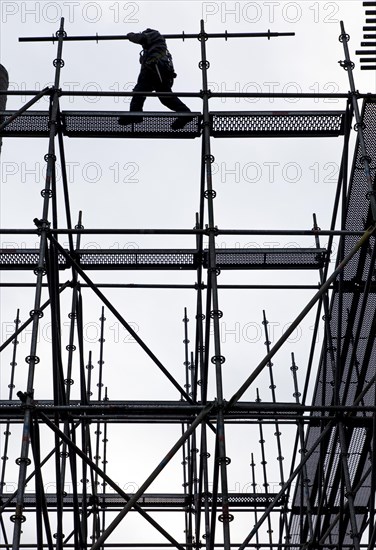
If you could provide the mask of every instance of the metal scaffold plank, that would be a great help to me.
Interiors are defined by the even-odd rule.
[[[325,137],[336,137],[344,134],[344,113],[339,111],[260,111],[258,112],[211,112],[211,135],[214,137]]]
[[[135,115],[123,112],[105,111],[61,111],[59,122],[64,136],[75,138],[79,137],[88,138],[180,138],[194,138],[200,136],[200,113],[194,112],[188,114],[184,113],[156,112],[140,113],[138,121],[133,122]],[[29,111],[21,114],[7,125],[1,134],[5,137],[47,137],[49,133],[49,114],[45,111]],[[172,130],[171,125],[176,119],[183,120],[189,118],[184,128]],[[0,120],[6,121],[15,113],[7,111],[0,113]],[[126,121],[129,117],[129,123],[118,124],[120,116]]]
[[[268,111],[240,112],[210,112],[210,134],[214,137],[336,137],[344,134],[344,111]],[[118,121],[120,116],[126,119],[129,113],[107,111],[62,111],[60,122],[64,136],[72,137],[155,138],[194,138],[201,135],[201,114],[196,112],[185,114],[178,114],[166,112],[140,113],[140,121],[121,126]],[[7,125],[3,132],[3,137],[47,137],[49,132],[49,121],[48,112],[42,111],[28,111],[21,114]],[[171,123],[177,119],[192,118],[183,129],[175,130],[171,129]],[[0,118],[6,120],[15,114],[7,111],[0,114]]]
[[[170,508],[185,508],[193,504],[189,495],[172,493],[173,494],[155,493],[146,493],[137,500],[138,504],[145,508],[161,509]],[[247,509],[253,509],[258,508],[263,509],[271,503],[277,495],[273,493],[232,493],[230,498],[232,508]],[[102,493],[95,495],[88,494],[87,499],[90,507],[96,501],[103,507],[110,511],[120,509],[125,502],[122,497],[114,494]],[[36,495],[28,493],[25,497],[24,504],[26,509],[35,509],[36,505]],[[73,494],[64,494],[64,508],[71,511],[74,505]],[[50,510],[53,510],[56,506],[57,502],[56,495],[49,494],[45,497]],[[285,502],[285,497],[280,497],[276,505],[277,511]],[[217,494],[217,502],[220,504],[222,500],[222,494]],[[209,497],[209,502],[210,508],[213,503],[213,498]],[[0,502],[2,497],[5,499],[8,495],[0,495]],[[82,494],[77,496],[82,500]]]
[[[138,422],[144,420],[157,423],[167,422],[189,422],[202,408],[202,404],[188,405],[184,402],[162,401],[124,401],[110,400],[105,403],[98,401],[90,401],[90,404],[82,405],[78,400],[71,400],[70,404],[64,407],[56,407],[52,401],[38,400],[34,405],[34,411],[41,411],[52,419],[55,413],[66,415],[77,421],[83,413],[94,419],[101,419],[105,418],[120,423]],[[226,420],[231,421],[246,420],[250,418],[257,419],[261,416],[268,418],[281,417],[295,422],[297,416],[302,412],[301,408],[285,402],[283,406],[273,406],[269,403],[256,404],[251,402],[243,402],[227,413]],[[22,420],[23,407],[20,401],[0,401],[0,415],[7,419],[11,419],[16,422]],[[215,413],[208,417],[215,422]]]
[[[141,270],[151,269],[166,270],[195,270],[201,263],[204,268],[208,268],[208,251],[204,250],[202,256],[197,251],[188,249],[172,250],[101,250],[89,249],[91,250],[75,250],[74,257],[82,268],[96,270],[120,269]],[[326,249],[309,248],[265,249],[241,249],[217,249],[216,254],[216,263],[219,268],[228,270],[243,269],[317,269],[323,266],[327,256]],[[31,249],[0,249],[0,268],[4,270],[22,270],[35,269],[38,259],[38,251]],[[70,267],[68,260],[59,253],[58,264],[60,269],[66,269]]]

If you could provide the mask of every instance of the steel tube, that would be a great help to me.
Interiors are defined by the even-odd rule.
[[[48,426],[57,434],[62,441],[66,443],[69,448],[78,456],[110,486],[129,503],[131,497],[127,494],[106,474],[98,467],[95,464],[80,448],[76,445],[52,422],[49,419],[44,413],[40,413],[40,416],[46,424]],[[135,502],[133,504],[133,508],[137,511],[164,536],[179,550],[185,550],[183,546],[178,543],[151,517]],[[201,414],[203,414],[202,410]]]
[[[22,524],[24,517],[22,513],[26,479],[30,441],[31,415],[30,406],[34,389],[34,381],[35,367],[39,360],[36,353],[37,349],[40,312],[42,284],[42,279],[44,272],[44,263],[47,246],[47,236],[49,201],[49,195],[51,188],[51,183],[55,167],[55,154],[54,141],[59,99],[57,90],[59,85],[60,71],[60,63],[56,64],[54,85],[55,91],[51,99],[50,129],[46,176],[45,183],[45,191],[43,203],[42,218],[40,229],[40,244],[33,314],[32,316],[33,322],[30,350],[30,354],[27,359],[29,364],[27,385],[26,390],[26,407],[24,415],[24,422],[19,469],[16,512],[14,516],[13,543],[13,550],[19,550]],[[64,18],[61,18],[57,51],[57,61],[61,60],[63,42],[62,37],[64,26]],[[59,543],[56,550],[60,550]]]
[[[232,397],[227,405],[226,409],[230,409],[240,398],[261,372],[275,354],[312,308],[322,295],[326,293],[331,284],[337,277],[350,260],[375,232],[376,226],[371,226],[371,228],[367,230],[361,238],[332,274],[322,286],[286,331],[273,347],[270,352],[261,362],[252,373],[237,392]]]
[[[205,33],[205,39],[210,38],[225,38],[226,40],[229,38],[252,38],[265,37],[269,39],[274,37],[291,36],[295,36],[295,33],[290,32],[286,33],[270,32],[271,31],[260,33],[228,33],[227,31],[224,33]],[[121,40],[130,40],[126,35],[100,35],[99,34],[86,36],[81,35],[73,36],[65,36],[63,41],[93,41],[98,42],[98,41]],[[182,39],[183,41],[187,39],[200,39],[200,34],[194,33],[183,33],[176,34],[165,34],[161,35],[167,40],[176,39]],[[19,37],[19,42],[55,42],[57,37],[51,36],[44,36],[42,37]]]
[[[107,229],[100,228],[94,229],[76,228],[74,229],[57,229],[51,230],[51,235],[67,234],[110,235],[128,234],[143,235],[148,235],[152,234],[159,235],[204,235],[208,236],[208,229],[117,229],[119,228]],[[300,236],[331,235],[335,236],[348,235],[363,235],[362,231],[313,229],[309,230],[276,230],[254,229],[224,229],[216,228],[217,235],[246,235],[289,236]],[[0,234],[38,235],[38,229],[21,229],[9,228],[7,229],[0,229]]]
[[[103,533],[92,546],[90,550],[99,550],[108,537],[117,527],[137,501],[170,461],[176,453],[190,436],[201,422],[205,419],[215,404],[212,403],[205,407],[190,426],[174,445],[151,474],[129,500],[124,508],[105,530]]]
[[[69,254],[65,251],[55,239],[50,234],[50,238],[56,244],[60,251],[71,263],[75,271],[81,275],[81,276],[94,292],[103,302],[140,346],[160,369],[166,376],[179,392],[187,401],[192,402],[192,400],[182,387],[178,383],[175,379],[153,353],[138,335],[103,294],[89,278]]]
[[[302,92],[298,93],[270,92],[210,92],[211,97],[256,98],[282,98],[329,99],[346,99],[351,97],[351,92],[327,93]],[[87,91],[79,90],[68,90],[60,89],[61,96],[82,97],[131,97],[139,95],[150,97],[171,97],[175,96],[182,97],[202,97],[202,92],[158,92],[158,96],[155,92],[108,91],[110,90]],[[37,95],[42,90],[0,90],[0,95],[18,96]],[[376,94],[368,93],[362,93],[356,91],[356,98],[374,98]],[[51,93],[51,89],[47,89],[46,94]],[[369,43],[370,47],[374,43]]]
[[[203,106],[203,137],[202,162],[206,178],[206,189],[203,194],[207,200],[209,243],[209,257],[208,282],[210,278],[212,308],[208,319],[212,319],[214,334],[214,355],[211,360],[215,366],[216,378],[216,393],[218,405],[216,441],[217,445],[222,497],[222,509],[221,520],[223,524],[224,550],[230,550],[230,530],[229,525],[231,518],[229,511],[226,446],[223,410],[224,406],[222,372],[222,364],[224,359],[221,354],[220,330],[219,319],[221,314],[219,306],[217,282],[216,241],[216,231],[214,219],[214,204],[215,192],[212,186],[212,163],[214,159],[211,153],[210,138],[209,92],[208,87],[208,77],[207,73],[209,65],[206,52],[206,34],[203,20],[201,20],[200,35],[199,39],[201,44],[201,56],[200,67],[202,71]],[[214,535],[210,534],[213,539],[214,543]],[[218,488],[214,487],[213,492]]]
[[[279,499],[285,492],[288,489],[295,478],[303,469],[311,455],[312,455],[316,448],[327,435],[332,428],[333,423],[329,423],[321,433],[310,450],[307,452],[295,470],[290,476],[278,494],[273,501],[262,515],[242,544],[239,546],[239,550],[245,550],[251,540],[262,524],[269,515],[270,512],[273,508]],[[295,546],[291,545],[292,549]]]
[[[0,125],[0,132],[4,130],[8,125],[20,115],[33,105],[49,92],[50,90],[49,88],[45,88],[38,93],[36,95],[33,99],[28,102],[16,112],[3,122]]]

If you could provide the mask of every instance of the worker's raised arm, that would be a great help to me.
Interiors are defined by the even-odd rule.
[[[130,42],[136,43],[137,44],[146,45],[147,39],[147,38],[145,35],[145,33],[138,33],[130,32],[126,35]]]

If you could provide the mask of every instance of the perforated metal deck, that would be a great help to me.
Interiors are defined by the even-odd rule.
[[[200,136],[200,113],[193,112],[188,115],[184,113],[177,114],[169,112],[162,112],[144,113],[142,122],[120,125],[118,121],[120,116],[131,116],[126,112],[80,111],[62,111],[60,121],[63,134],[69,137],[105,137],[124,138],[128,137],[137,138],[194,138]],[[49,137],[49,113],[45,111],[27,111],[19,116],[8,125],[1,134],[5,137]],[[175,130],[171,129],[171,125],[177,118],[182,119],[192,115],[193,119],[183,129]],[[0,113],[0,119],[6,120],[15,113],[8,111]]]
[[[183,270],[196,269],[201,262],[206,269],[209,265],[208,251],[204,251],[202,259],[196,250],[95,250],[90,249],[75,251],[75,258],[82,268],[96,270],[116,269],[123,270],[129,269],[138,270]],[[326,249],[289,249],[218,249],[216,253],[217,266],[223,269],[316,269],[323,267],[327,253]],[[4,270],[21,270],[36,269],[38,262],[39,253],[37,249],[0,249],[0,268]],[[69,268],[69,263],[61,253],[58,257],[59,269],[65,269]]]
[[[323,348],[313,401],[314,405],[333,405],[334,376],[332,369],[332,356],[340,348],[342,369],[340,391],[340,405],[351,405],[367,384],[376,373],[376,342],[375,338],[376,316],[376,295],[372,293],[365,297],[362,291],[369,272],[371,255],[375,245],[375,240],[372,236],[367,247],[363,247],[346,266],[343,273],[346,290],[340,296],[338,289],[334,291],[330,307],[330,325],[331,339]],[[317,506],[320,498],[319,491],[322,486],[321,476],[330,476],[328,486],[325,487],[325,501],[328,512],[325,517],[313,515],[313,521],[320,521],[322,533],[333,522],[336,516],[335,508],[342,498],[339,492],[341,471],[340,450],[335,437],[336,428],[333,428],[327,439],[314,451],[307,464],[307,477],[309,481],[310,500],[313,507]],[[363,479],[360,489],[355,493],[355,512],[358,529],[363,525],[370,504],[371,488],[371,473],[366,473],[373,463],[370,455],[372,431],[362,427],[353,427],[347,431],[348,445],[348,459],[351,481],[353,487]],[[367,182],[361,160],[362,153],[358,140],[356,147],[350,182],[345,228],[346,230],[362,231],[370,225],[370,213]],[[297,486],[292,507],[292,519],[290,529],[291,543],[307,540],[309,528],[306,512],[306,501],[302,502],[302,487],[300,481]],[[366,100],[363,107],[362,119],[365,125],[364,134],[368,155],[373,159],[371,166],[374,178],[376,163],[376,101]],[[340,534],[341,521],[335,525],[330,534],[330,544],[353,544],[349,515],[343,521]],[[311,449],[321,432],[321,428],[310,426],[305,446],[307,450]],[[375,404],[375,387],[374,383],[364,396],[362,404],[369,406]],[[358,240],[355,236],[344,236],[344,255],[348,254]],[[354,338],[359,328],[360,336],[356,349],[354,349]],[[359,318],[362,305],[365,309],[364,318]],[[338,322],[342,319],[341,333],[338,332]],[[323,550],[331,548],[327,539],[328,545],[323,544]],[[297,550],[300,546],[290,547]]]
[[[286,112],[229,112],[225,113],[221,112],[212,112],[211,117],[212,127],[211,134],[215,137],[303,137],[338,136],[344,134],[344,113],[335,111],[325,111],[321,112],[307,111],[288,111]]]
[[[344,113],[336,111],[297,111],[261,112],[211,112],[211,136],[219,137],[333,137],[344,134]],[[188,114],[184,113],[179,114],[168,112],[152,112],[144,113],[142,122],[125,125],[119,125],[119,116],[128,116],[128,113],[121,112],[87,111],[62,111],[60,123],[64,135],[71,137],[164,138],[195,138],[201,134],[201,114],[196,112]],[[10,123],[1,134],[5,137],[47,137],[49,133],[49,113],[45,111],[26,111]],[[171,123],[177,118],[182,119],[188,116],[195,117],[183,129],[175,130],[171,129]],[[7,119],[15,113],[8,111],[0,113],[0,119]]]
[[[328,252],[324,249],[309,249],[298,248],[294,249],[227,249],[217,250],[216,254],[217,260],[217,266],[224,269],[316,269],[323,266]],[[204,268],[209,266],[207,252],[205,252]]]
[[[200,136],[200,113],[181,114],[177,117],[175,113],[145,113],[142,117],[142,122],[134,123],[125,126],[118,124],[119,112],[71,112],[65,111],[62,114],[63,134],[69,137],[108,137],[157,138],[194,138]],[[195,117],[182,129],[174,130],[170,126],[177,118],[183,119],[189,116]],[[123,116],[127,117],[128,113],[119,113]]]
[[[144,508],[162,509],[165,508],[185,508],[193,505],[192,499],[183,494],[150,494],[146,493],[136,502]],[[245,509],[264,509],[274,500],[277,495],[273,493],[231,493],[229,496],[229,503],[232,509],[242,508]],[[121,510],[124,506],[126,501],[122,497],[115,494],[104,493],[100,493],[94,496],[90,494],[86,495],[88,507],[96,505],[100,507],[105,505],[107,510]],[[36,509],[36,496],[30,493],[25,495],[24,504],[26,510]],[[74,502],[73,494],[65,494],[63,499],[64,509],[73,510]],[[46,501],[50,509],[54,509],[57,505],[56,495],[46,494]],[[283,506],[285,502],[285,497],[280,497],[276,504],[277,508]],[[0,503],[7,500],[10,495],[4,494],[0,496]],[[217,495],[217,505],[220,505],[222,501],[222,494]],[[210,509],[213,503],[213,497],[209,494],[208,501]],[[78,494],[79,501],[82,501],[82,494]],[[202,504],[204,504],[204,497],[202,497]]]

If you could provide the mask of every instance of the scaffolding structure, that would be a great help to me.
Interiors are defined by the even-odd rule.
[[[7,228],[1,234],[38,236],[39,249],[0,249],[0,268],[5,271],[23,271],[36,276],[32,282],[1,284],[35,288],[35,297],[28,321],[22,323],[17,312],[14,332],[0,347],[1,354],[12,354],[8,397],[1,396],[0,549],[55,549],[176,548],[180,550],[221,548],[299,550],[372,550],[376,544],[376,397],[375,300],[376,162],[376,95],[356,91],[344,24],[339,35],[344,49],[343,68],[349,73],[349,94],[290,94],[294,97],[336,97],[344,103],[341,111],[211,112],[209,99],[227,94],[214,94],[208,87],[207,39],[239,37],[239,33],[208,34],[202,21],[199,34],[166,35],[166,39],[199,39],[201,50],[202,91],[192,95],[202,99],[202,112],[196,112],[184,129],[171,130],[171,120],[189,115],[162,112],[143,113],[143,122],[119,126],[119,112],[97,111],[61,111],[60,98],[69,95],[89,96],[89,92],[66,92],[59,87],[65,40],[126,39],[122,37],[67,37],[63,19],[56,36],[29,39],[57,42],[54,85],[32,95],[32,99],[18,112],[1,112],[1,134],[4,140],[20,137],[48,139],[45,186],[42,192],[42,212],[31,229]],[[202,140],[200,200],[195,229],[86,229],[80,218],[74,227],[70,209],[64,138],[111,138],[198,139]],[[211,143],[213,138],[330,138],[342,140],[343,148],[331,226],[321,230],[315,221],[313,230],[227,230],[216,225]],[[226,399],[223,378],[224,358],[220,335],[222,272],[229,270],[317,270],[320,281],[308,303],[277,342],[271,346],[267,315],[263,316],[266,353],[230,399]],[[189,341],[187,310],[183,317],[185,375],[179,380],[161,361],[102,289],[126,286],[118,283],[95,284],[91,271],[193,271],[195,284],[179,286],[192,289],[197,298],[193,343]],[[112,314],[176,391],[176,400],[111,400],[104,389],[105,315]],[[109,457],[108,430],[115,425],[119,435],[125,425],[172,426],[178,435],[162,460],[155,455],[156,466],[137,489],[129,493],[106,469]],[[295,358],[290,358],[294,399],[278,400],[272,359],[311,310],[317,311],[304,388],[299,388]],[[121,250],[80,248],[80,238],[90,234],[189,236],[197,242],[195,248]],[[260,439],[250,445],[250,491],[233,492],[228,484],[228,434],[235,425],[253,426]],[[219,235],[281,234],[313,237],[315,248],[223,249],[216,247]],[[93,360],[83,338],[83,288],[88,288],[102,303],[97,396],[94,395]],[[41,319],[47,310],[51,317],[50,369],[53,389],[49,399],[40,399],[33,380],[40,361],[38,335]],[[182,461],[182,492],[153,492],[149,489],[177,457]],[[30,325],[31,333],[25,387],[15,395],[19,337]],[[278,451],[279,490],[270,491],[265,432],[271,426]],[[20,427],[21,449],[16,461],[18,476],[16,490],[8,492],[11,431]],[[262,372],[269,372],[270,398],[262,401],[257,389],[255,401],[242,398]],[[56,166],[59,157],[61,167],[66,222],[57,218]],[[69,341],[62,341],[62,297],[71,292]],[[282,425],[290,430],[291,463],[284,465]],[[141,526],[127,532],[127,520],[133,513],[155,536]],[[315,367],[316,336],[322,324],[325,338]],[[29,109],[44,96],[51,100],[48,112]],[[335,267],[329,266],[333,239],[340,239]],[[45,469],[54,471],[54,491],[46,490]],[[349,167],[352,124],[357,135],[351,171]],[[254,451],[260,451],[262,484],[258,482]],[[94,95],[133,96],[132,92],[98,92]],[[269,32],[256,35],[271,39],[284,35]],[[144,285],[150,288],[180,288],[167,284]],[[215,389],[215,399],[208,398],[210,383]],[[71,397],[74,382],[80,397]],[[69,247],[61,245],[62,236],[69,239]],[[43,302],[42,291],[47,288],[48,300]],[[314,386],[312,401],[308,404],[310,387]],[[328,245],[322,246],[321,237],[328,236]],[[268,94],[236,94],[249,97]],[[257,33],[243,33],[245,39]],[[235,528],[239,517],[242,529]]]

